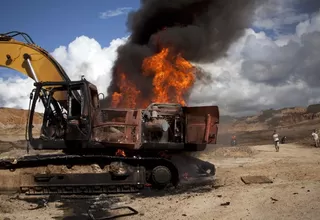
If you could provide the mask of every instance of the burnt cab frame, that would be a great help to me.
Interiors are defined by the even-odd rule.
[[[67,148],[66,143],[69,141],[75,141],[87,143],[90,141],[92,129],[92,110],[99,108],[99,100],[96,87],[84,79],[79,81],[65,82],[66,81],[58,82],[38,82],[34,83],[35,88],[34,93],[30,98],[33,99],[30,107],[29,116],[27,127],[28,137],[29,142],[34,149],[63,149]],[[33,121],[37,102],[40,97],[45,108],[44,113],[43,125],[50,120],[58,121],[64,128],[64,133],[61,139],[57,139],[53,140],[33,137]],[[67,95],[64,100],[58,102],[54,97],[54,92],[63,92]],[[67,110],[66,113],[61,112],[61,108],[59,104]],[[82,92],[80,95],[78,91]]]

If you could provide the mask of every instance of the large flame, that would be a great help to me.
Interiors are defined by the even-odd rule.
[[[153,97],[152,102],[175,102],[186,106],[186,103],[183,97],[193,84],[195,79],[194,73],[194,69],[192,65],[178,54],[177,56],[170,54],[169,48],[164,48],[161,52],[153,56],[146,58],[143,62],[142,68],[143,70],[143,74],[147,75],[154,74],[153,83]]]
[[[131,108],[135,108],[137,103],[136,102],[136,101],[140,94],[140,92],[133,83],[129,81],[124,73],[120,73],[119,87],[120,91],[118,94],[118,92],[114,92],[112,96],[112,107],[118,107]]]
[[[176,55],[172,53],[169,48],[163,48],[161,52],[150,57],[148,57],[143,60],[142,67],[143,76],[153,76],[153,92],[151,100],[143,100],[141,92],[137,88],[137,86],[128,80],[125,73],[120,73],[119,87],[120,91],[112,94],[112,107],[124,107],[131,108],[140,107],[144,108],[152,102],[157,102],[166,103],[164,102],[179,103],[186,106],[186,102],[184,96],[191,88],[195,81],[195,69],[192,64],[183,58],[180,54]]]

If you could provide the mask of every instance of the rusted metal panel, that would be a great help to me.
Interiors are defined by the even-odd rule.
[[[101,109],[99,115],[97,115],[93,129],[93,133],[94,133],[93,137],[96,141],[101,142],[118,144],[122,144],[128,146],[135,149],[139,148],[141,139],[140,134],[141,128],[140,130],[141,124],[141,110],[129,109]]]
[[[127,138],[128,143],[129,142],[133,142],[133,138],[132,135],[133,127],[131,126],[127,126],[127,123],[124,131],[124,132]],[[127,112],[125,121],[130,123],[134,122],[133,117],[133,115],[134,111],[132,110]],[[134,123],[135,125],[137,124],[135,123]],[[131,125],[133,124],[129,124]]]
[[[205,132],[205,136],[204,140],[207,144],[208,141],[211,129],[212,118],[210,114],[207,114],[207,118]]]
[[[153,103],[145,109],[130,109],[124,108],[120,109],[108,108],[99,109],[95,115],[93,126],[93,133],[92,138],[106,147],[121,147],[131,149],[140,149],[143,141],[144,144],[151,143],[178,143],[204,145],[211,143],[216,143],[216,138],[218,130],[217,125],[219,122],[219,110],[217,106],[187,107],[183,107],[179,104],[163,103]],[[160,139],[159,133],[162,134]]]
[[[217,135],[218,130],[217,125],[219,122],[219,110],[217,106],[203,106],[199,107],[183,107],[186,119],[186,143],[194,143],[198,144],[205,143],[212,143],[212,144],[216,143]]]
[[[134,142],[135,140],[135,144],[134,149],[139,149],[141,147],[142,141],[141,133],[142,127],[141,129],[142,124],[141,126],[142,118],[142,110],[137,110],[135,116],[135,121],[138,125],[136,126],[132,132],[132,137]]]
[[[216,118],[219,119],[220,113],[219,115],[219,110],[218,106],[197,106],[193,107],[183,107],[184,113],[189,114],[195,116],[202,116],[208,114],[212,114],[210,115]]]

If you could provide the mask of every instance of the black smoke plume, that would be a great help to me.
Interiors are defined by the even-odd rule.
[[[141,7],[136,11],[130,12],[128,16],[127,26],[131,34],[126,44],[118,48],[118,57],[113,68],[113,78],[108,90],[108,95],[107,102],[110,103],[111,95],[115,92],[119,92],[117,75],[121,72],[125,73],[130,81],[132,81],[146,98],[152,93],[152,76],[148,77],[142,76],[142,72],[141,67],[143,59],[156,53],[165,47],[170,47],[175,52],[181,53],[184,58],[192,62],[211,62],[223,56],[231,44],[243,34],[244,29],[250,26],[252,16],[256,0],[141,0]]]

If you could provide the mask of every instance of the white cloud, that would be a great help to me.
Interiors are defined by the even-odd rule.
[[[29,78],[25,79],[17,76],[16,77],[12,77],[7,79],[8,80],[2,80],[4,79],[0,78],[0,100],[1,106],[5,107],[16,108],[22,108],[27,109],[29,104],[29,95],[32,90],[34,81]]]
[[[79,80],[83,74],[86,79],[96,85],[99,91],[107,95],[106,90],[109,85],[111,81],[111,71],[113,64],[117,57],[117,49],[120,45],[124,44],[127,38],[119,38],[111,41],[109,47],[102,48],[101,46],[95,39],[84,36],[78,37],[66,47],[67,46],[61,46],[54,50],[52,54],[56,59],[64,68],[71,80]]]
[[[316,31],[320,31],[320,8],[311,18],[304,21],[300,23],[296,26],[296,33],[298,37],[300,37],[304,34],[307,33],[311,33]]]
[[[61,46],[53,51],[51,54],[63,67],[71,80],[79,80],[83,74],[86,78],[86,79],[96,85],[100,93],[107,95],[107,87],[109,86],[111,79],[111,70],[117,55],[116,49],[128,39],[126,38],[119,38],[112,41],[108,47],[102,47],[95,39],[84,36],[77,37],[77,38],[67,46]],[[6,79],[0,78],[0,102],[1,106],[6,107],[19,108],[28,109],[29,101],[29,95],[34,87],[33,85],[34,81],[29,78],[25,79],[17,76]],[[41,104],[38,109],[39,110],[43,109],[42,108]]]
[[[299,21],[293,27],[293,31],[284,35],[278,35],[276,39],[270,38],[264,31],[256,32],[252,29],[247,29],[243,37],[234,43],[228,51],[227,56],[211,64],[202,65],[200,66],[212,75],[213,82],[208,85],[198,83],[194,89],[188,103],[198,105],[215,104],[220,107],[222,114],[251,114],[266,108],[279,108],[289,106],[304,106],[320,101],[320,77],[319,73],[320,67],[320,10],[312,16],[296,19],[291,18],[286,20],[276,19],[271,16],[290,11],[285,6],[297,0],[285,0],[286,4],[281,1],[269,0],[276,8],[268,7],[263,10],[259,8],[255,25],[263,26],[277,29],[293,21]],[[53,55],[64,68],[71,79],[76,80],[83,75],[98,87],[99,91],[107,95],[106,90],[111,80],[111,69],[117,56],[116,49],[125,42],[127,38],[113,40],[108,47],[103,47],[95,40],[86,36],[82,36],[77,38],[67,46],[61,46],[53,51]],[[0,79],[0,100],[1,106],[27,108],[29,92],[33,87],[33,80],[14,77],[7,80]],[[268,15],[272,18],[269,26]]]
[[[253,25],[254,27],[266,30],[270,30],[274,31],[276,35],[283,34],[280,32],[285,32],[287,26],[293,25],[305,20],[308,19],[308,13],[302,12],[298,10],[300,9],[305,2],[298,0],[264,0],[262,4],[256,9],[254,16],[254,20]]]
[[[131,10],[133,9],[130,7],[120,7],[122,8],[118,8],[114,10],[108,10],[104,12],[101,12],[100,14],[100,18],[102,19],[106,19],[112,17],[119,16],[125,14],[126,14]]]
[[[247,30],[243,37],[233,44],[228,52],[228,56],[212,64],[204,65],[200,66],[206,70],[213,76],[214,82],[207,86],[197,85],[189,100],[189,104],[195,104],[199,105],[208,104],[215,104],[219,105],[222,113],[235,114],[251,114],[263,109],[270,108],[279,108],[289,106],[305,106],[312,103],[320,101],[320,89],[318,85],[320,84],[320,77],[319,73],[320,65],[320,11],[307,20],[300,22],[296,27],[296,31],[289,36],[284,36],[281,43],[277,40],[273,40],[262,32],[256,33],[251,29]]]

